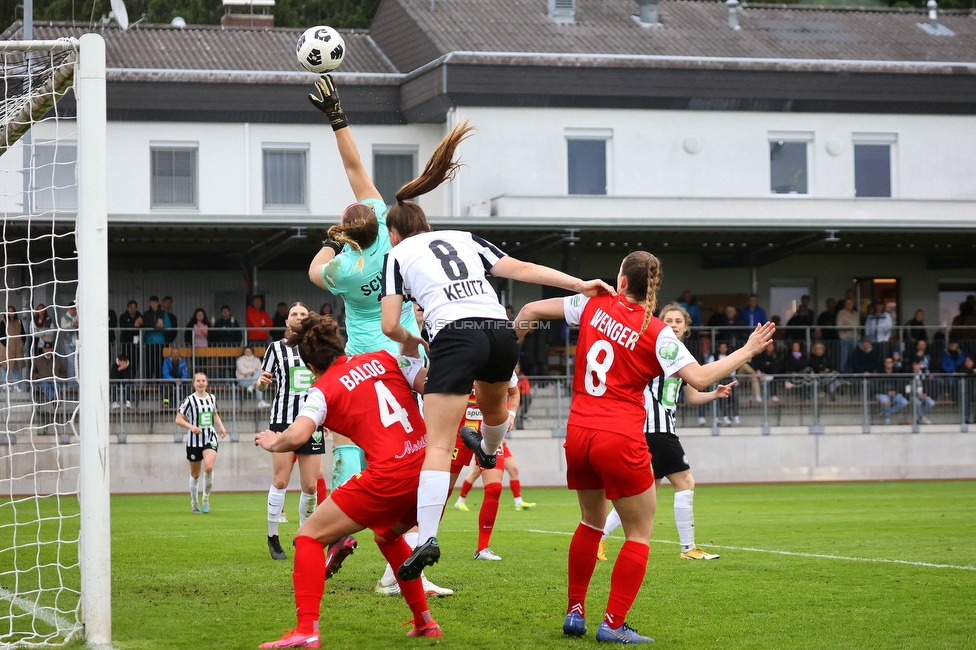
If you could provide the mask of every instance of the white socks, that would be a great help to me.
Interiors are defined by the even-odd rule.
[[[191,499],[191,505],[196,506],[198,502],[198,479],[191,476],[189,479],[189,488]]]
[[[204,473],[204,489],[203,500],[208,503],[213,483],[213,473]]]
[[[674,500],[674,515],[681,545],[683,551],[687,551],[695,547],[694,536],[693,502],[694,494],[692,490],[675,491]]]
[[[278,535],[279,521],[280,516],[283,509],[287,489],[278,489],[273,486],[269,489],[268,498],[268,537]]]
[[[522,503],[523,499],[519,496],[514,498],[514,504],[516,508],[520,507]]]
[[[608,515],[603,531],[602,539],[606,539],[608,536],[622,525],[618,512],[614,508]]]
[[[429,539],[436,536],[450,486],[450,471],[421,470],[417,498],[417,515],[419,530],[418,539],[425,543]]]
[[[480,432],[483,438],[482,445],[482,450],[487,454],[491,455],[496,453],[498,447],[504,439],[508,431],[508,420],[498,425],[488,425],[482,420],[480,427]]]
[[[316,493],[308,494],[302,491],[300,496],[299,509],[299,525],[303,524],[314,511],[316,504]]]

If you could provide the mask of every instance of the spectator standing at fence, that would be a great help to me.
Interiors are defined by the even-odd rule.
[[[791,341],[805,341],[807,337],[807,328],[812,328],[814,325],[814,321],[808,307],[801,303],[797,308],[796,312],[787,322],[787,327],[786,338]]]
[[[960,349],[958,340],[951,340],[948,344],[947,349],[942,352],[940,359],[940,371],[947,374],[955,374],[960,373],[968,356]],[[950,377],[946,379],[949,390],[954,391],[956,383],[955,377]]]
[[[279,302],[276,307],[276,311],[272,319],[274,328],[271,332],[271,340],[278,340],[284,337],[287,326],[288,306],[285,302]]]
[[[120,408],[120,404],[124,403],[125,408],[131,408],[131,393],[129,383],[132,379],[132,368],[128,357],[124,354],[119,354],[116,358],[114,363],[110,367],[110,380],[112,384],[112,409]]]
[[[227,330],[212,333],[212,341],[216,343],[229,344],[239,344],[242,339],[242,333],[240,330],[240,324],[232,314],[229,305],[223,305],[221,308],[221,314],[219,319],[213,320],[212,325],[215,329],[222,330]]]
[[[764,324],[769,320],[763,308],[758,305],[758,299],[756,294],[750,294],[747,305],[741,310],[740,317],[747,327],[751,330],[758,325]]]
[[[858,313],[854,308],[854,299],[845,297],[843,308],[837,314],[835,320],[838,328],[837,335],[840,341],[840,364],[839,371],[844,372],[852,372],[851,357],[857,345],[857,337],[860,320]]]
[[[722,329],[718,330],[716,334],[716,341],[725,341],[730,349],[736,346],[736,341],[743,336],[743,321],[738,315],[734,306],[728,305],[725,309],[723,316],[720,322]]]
[[[702,323],[702,317],[700,307],[697,298],[691,294],[690,290],[685,289],[682,294],[679,303],[688,313],[691,320],[690,327],[701,327]]]
[[[717,303],[715,312],[708,318],[707,327],[713,328],[722,326],[726,308],[723,303]]]
[[[905,323],[905,327],[909,328],[909,336],[913,343],[914,348],[914,341],[923,340],[928,342],[928,336],[924,321],[925,315],[924,311],[920,309],[915,312],[914,317]]]
[[[531,386],[531,382],[521,368],[521,364],[517,364],[515,368],[515,372],[518,378],[518,388],[520,395],[520,407],[517,418],[518,428],[524,428],[524,419],[531,419],[528,413],[532,400]]]
[[[928,343],[924,340],[918,340],[915,345],[915,349],[909,361],[911,363],[917,361],[924,372],[929,372],[931,365],[931,360],[928,351]]]
[[[120,330],[119,339],[121,351],[127,355],[134,364],[137,358],[137,349],[135,343],[139,335],[139,331],[142,327],[144,320],[141,313],[138,310],[138,306],[136,300],[129,300],[127,304],[126,309],[118,318],[118,326]]]
[[[881,366],[881,362],[879,357],[879,353],[868,338],[864,338],[861,342],[860,346],[855,349],[851,356],[851,372],[859,374],[877,373]]]
[[[18,316],[16,309],[12,305],[7,307],[6,319],[0,323],[0,341],[5,349],[5,354],[0,366],[0,379],[8,383],[13,383],[15,392],[23,392],[20,382],[26,363],[25,358],[24,327]]]
[[[837,301],[833,298],[828,298],[826,302],[824,311],[819,314],[816,321],[816,325],[820,331],[818,336],[824,340],[837,340],[837,333],[834,328],[836,324],[836,313],[835,309]]]
[[[773,381],[776,375],[783,372],[783,362],[776,350],[775,343],[771,340],[767,345],[764,351],[750,360],[749,365],[754,369],[759,381],[765,382],[768,387],[768,391],[771,403],[779,403],[779,398],[777,395],[776,387]]]
[[[171,324],[164,334],[164,340],[166,344],[171,344],[176,340],[178,332],[177,326],[178,318],[173,309],[173,298],[170,296],[164,296],[161,302],[161,309],[167,316]]]
[[[876,399],[881,405],[883,420],[886,425],[891,423],[891,416],[908,406],[909,400],[901,393],[900,389],[904,382],[904,379],[898,379],[892,376],[896,372],[893,358],[888,357],[884,361],[883,371],[877,381],[877,390]]]
[[[143,326],[145,330],[144,339],[146,359],[146,370],[148,376],[157,376],[162,362],[163,348],[165,341],[165,330],[176,323],[169,323],[169,316],[161,309],[158,297],[154,295],[149,298],[150,308],[143,313]]]
[[[873,303],[873,313],[868,315],[865,321],[865,337],[871,341],[877,343],[887,343],[891,338],[894,327],[894,321],[891,315],[887,312],[885,304],[883,300],[879,299]]]
[[[63,352],[66,368],[67,378],[72,379],[76,378],[76,370],[78,330],[78,318],[76,306],[73,303],[60,318],[60,334],[59,338],[63,347]]]
[[[53,344],[45,340],[42,345],[42,352],[32,360],[31,378],[34,383],[34,387],[42,393],[49,402],[57,398],[56,379],[66,377],[66,370],[62,360],[54,355]]]
[[[738,412],[738,397],[734,390],[736,383],[736,371],[732,371],[730,375],[718,383],[723,386],[727,384],[730,388],[721,390],[723,396],[729,398],[719,400],[719,413],[721,417],[720,424],[726,426],[740,423]],[[729,356],[730,346],[725,340],[717,343],[716,352],[707,356],[706,363],[710,364]],[[699,424],[704,424],[705,405],[701,404],[699,408]],[[734,309],[730,305],[727,309]],[[730,412],[733,417],[729,418]]]
[[[965,383],[965,389],[963,399],[967,401],[965,405],[966,411],[966,421],[971,424],[976,423],[976,363],[973,358],[967,357],[960,371]]]
[[[187,331],[183,334],[185,342],[195,348],[205,348],[209,346],[209,323],[207,315],[203,308],[198,307],[194,312],[186,327]]]
[[[162,370],[162,378],[167,382],[172,382],[174,388],[172,392],[174,402],[178,400],[181,392],[182,382],[189,379],[189,370],[186,361],[181,358],[181,353],[180,348],[174,346],[170,348],[170,354],[163,363]],[[163,400],[164,407],[169,407],[170,403],[170,396],[165,396]]]
[[[252,298],[251,304],[246,311],[246,319],[248,342],[261,343],[266,343],[269,339],[269,328],[274,325],[273,321],[264,309],[264,300],[262,296],[257,295]]]
[[[972,340],[976,339],[976,299],[969,295],[966,302],[960,303],[959,314],[952,321],[952,329],[950,334],[954,339]]]
[[[31,321],[31,351],[34,356],[41,354],[45,343],[49,343],[53,344],[55,332],[52,319],[49,311],[45,304],[39,303],[35,309]]]

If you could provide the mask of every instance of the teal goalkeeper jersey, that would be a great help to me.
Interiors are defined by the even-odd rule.
[[[360,253],[346,243],[338,255],[322,268],[322,278],[331,293],[343,298],[345,305],[347,342],[345,351],[347,355],[361,354],[385,349],[395,355],[399,355],[399,345],[383,334],[381,327],[381,281],[385,254],[392,249],[386,224],[387,206],[381,199],[366,199],[361,202],[374,208],[379,224],[378,238],[373,245],[363,250],[363,265],[357,269],[360,259]],[[411,303],[405,302],[402,308],[401,324],[413,334],[420,335]]]

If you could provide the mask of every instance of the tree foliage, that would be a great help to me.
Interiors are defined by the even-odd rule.
[[[276,26],[305,27],[324,24],[340,28],[368,28],[381,0],[276,0],[276,5],[272,10]],[[125,0],[130,23],[137,21],[145,14],[145,24],[168,24],[176,16],[183,17],[187,24],[218,24],[224,11],[219,0]],[[98,20],[111,11],[110,0],[34,0],[34,21],[73,21],[84,24]],[[0,0],[0,15],[4,16],[2,29],[22,17],[21,0]]]

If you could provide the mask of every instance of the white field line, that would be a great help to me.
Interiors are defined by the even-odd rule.
[[[709,548],[752,552],[836,560],[896,564],[936,568],[976,571],[976,567],[972,566],[943,564],[893,559],[869,558],[787,551],[745,547],[698,544],[704,548]],[[542,534],[563,535],[571,535],[575,533],[562,531],[528,530],[526,532]],[[650,542],[666,544],[679,544],[671,540],[662,540],[652,539]]]
[[[37,606],[34,602],[27,600],[16,595],[3,587],[0,587],[0,600],[6,600],[12,603],[16,607],[55,628],[60,632],[69,632],[76,628],[76,624],[60,616],[51,608]]]

